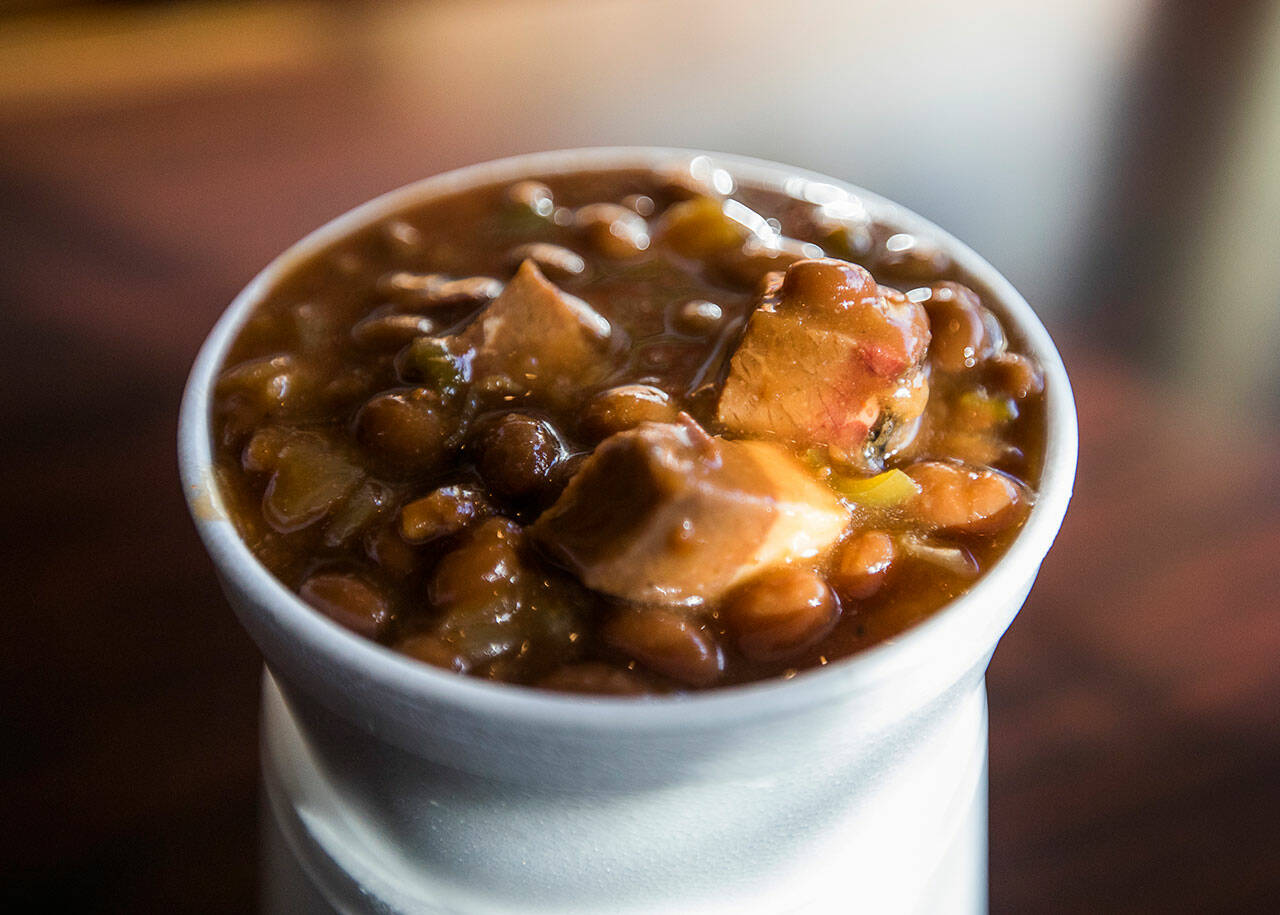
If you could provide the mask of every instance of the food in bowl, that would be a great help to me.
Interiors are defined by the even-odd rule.
[[[593,170],[481,185],[419,203],[353,232],[293,266],[267,291],[238,332],[216,385],[211,416],[219,491],[247,545],[271,572],[332,621],[411,657],[463,674],[563,691],[639,695],[679,692],[794,675],[892,637],[962,593],[1008,549],[1033,504],[1044,451],[1044,375],[982,289],[929,240],[878,222],[839,188],[798,179],[781,191],[736,186],[730,174],[700,156],[678,171]]]

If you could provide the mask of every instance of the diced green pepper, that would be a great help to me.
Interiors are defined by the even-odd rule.
[[[961,416],[971,428],[982,430],[994,428],[1012,421],[1019,415],[1015,402],[1010,397],[997,397],[978,391],[968,390],[959,396],[956,403]]]
[[[411,342],[402,353],[401,372],[409,379],[420,382],[446,396],[455,396],[470,379],[469,360],[452,353],[444,339],[436,337],[419,337]]]

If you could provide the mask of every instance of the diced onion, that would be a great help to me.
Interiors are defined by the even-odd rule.
[[[902,471],[895,468],[868,478],[855,478],[833,475],[830,484],[844,497],[861,505],[878,508],[888,508],[900,505],[915,497],[920,491],[920,487],[912,478]]]

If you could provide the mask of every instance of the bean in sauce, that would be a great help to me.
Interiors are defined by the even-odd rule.
[[[970,587],[1009,547],[1033,502],[1044,451],[1044,374],[991,305],[992,295],[960,270],[932,241],[873,221],[858,201],[737,187],[729,173],[700,158],[678,172],[627,170],[549,175],[478,187],[410,208],[339,240],[277,281],[240,330],[217,384],[211,419],[223,494],[247,543],[271,572],[329,619],[415,659],[468,675],[563,691],[641,696],[731,685],[820,666],[900,633]]]

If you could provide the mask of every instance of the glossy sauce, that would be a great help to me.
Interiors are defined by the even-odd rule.
[[[746,189],[725,195],[691,174],[586,173],[477,188],[412,208],[355,234],[293,268],[248,318],[228,356],[211,415],[221,490],[248,545],[273,574],[341,624],[428,662],[478,676],[551,688],[633,694],[699,689],[778,676],[831,662],[899,633],[964,591],[1007,549],[1033,500],[1045,442],[1039,369],[1017,354],[1020,341],[983,307],[990,297],[925,241],[801,199]],[[722,599],[649,607],[592,590],[523,530],[548,510],[601,441],[644,420],[673,423],[682,412],[708,433],[722,433],[716,408],[731,361],[771,273],[799,258],[826,256],[854,262],[928,312],[931,340],[925,367],[930,399],[911,443],[883,462],[783,444],[842,500],[851,520],[839,544],[813,558],[760,574]],[[600,369],[553,396],[506,377],[456,380],[429,341],[458,339],[531,253],[549,283],[586,303],[611,325]],[[783,253],[717,240],[724,213],[762,221],[785,240]],[[930,465],[929,461],[964,461],[965,477]],[[785,620],[768,617],[774,604],[795,607]],[[975,522],[984,497],[1000,510]],[[1006,489],[1018,505],[1001,515]],[[598,511],[628,511],[611,502]]]

